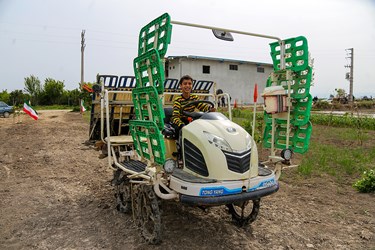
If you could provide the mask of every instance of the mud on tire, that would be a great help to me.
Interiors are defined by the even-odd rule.
[[[129,180],[124,172],[120,170],[117,170],[120,172],[115,173],[115,175],[114,180],[116,193],[115,194],[117,204],[116,206],[117,210],[123,213],[130,213],[132,210],[131,190],[131,186]]]

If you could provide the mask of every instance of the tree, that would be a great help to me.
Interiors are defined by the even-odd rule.
[[[81,93],[79,89],[75,89],[73,90],[64,90],[64,91],[61,98],[61,104],[72,106],[76,106],[79,105],[80,95]]]
[[[49,105],[56,104],[60,104],[60,101],[64,91],[64,82],[62,81],[55,80],[51,78],[47,78],[45,79],[43,95],[42,101],[43,99],[43,104]]]
[[[10,93],[10,97],[11,105],[16,106],[21,106],[24,102],[27,97],[22,91],[23,90],[15,90]]]
[[[10,100],[9,97],[9,92],[8,94],[7,90],[2,90],[4,91],[0,92],[0,101],[2,101],[6,103],[10,103],[9,100]]]
[[[338,98],[342,98],[346,97],[346,93],[344,89],[338,88],[339,89],[335,89],[336,93],[337,93],[336,96]]]
[[[39,103],[39,99],[42,92],[42,87],[39,79],[33,75],[29,75],[31,76],[29,77],[24,78],[25,82],[24,81],[25,86],[24,91],[30,95],[32,105],[35,105]]]
[[[344,89],[339,88],[334,90],[337,92],[336,97],[334,100],[342,104],[347,104],[349,100],[348,99],[347,95]]]

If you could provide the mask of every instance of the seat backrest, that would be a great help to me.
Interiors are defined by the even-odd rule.
[[[171,122],[171,120],[173,112],[173,108],[171,107],[167,107],[165,108],[164,109],[165,116],[164,121],[165,125],[166,124]]]

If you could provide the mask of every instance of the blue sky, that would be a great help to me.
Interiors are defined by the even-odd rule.
[[[345,49],[354,48],[354,96],[375,95],[375,0],[283,0],[267,0],[259,1],[237,0],[229,1],[215,0],[201,1],[141,0],[135,1],[117,0],[0,0],[0,91],[6,89],[10,91],[24,88],[24,78],[32,74],[38,77],[43,82],[47,76],[64,82],[67,90],[77,88],[80,81],[80,32],[86,29],[85,70],[85,81],[94,82],[97,74],[133,75],[132,62],[137,53],[138,33],[141,27],[156,17],[166,12],[170,14],[172,20],[202,24],[276,36],[283,39],[303,35],[308,39],[310,52],[314,59],[315,73],[315,83],[311,90],[312,94],[325,97],[335,93],[334,88],[342,88],[349,92],[349,83],[345,78],[345,73],[349,70],[343,67],[349,63]],[[227,43],[215,39],[209,31],[173,25],[172,42],[166,55],[192,55],[218,57],[263,62],[271,62],[268,45],[272,40],[235,35],[235,42]]]

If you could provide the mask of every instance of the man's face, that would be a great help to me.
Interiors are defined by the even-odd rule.
[[[181,84],[181,87],[182,93],[190,94],[190,93],[192,89],[192,81],[190,80],[183,80]]]

